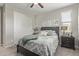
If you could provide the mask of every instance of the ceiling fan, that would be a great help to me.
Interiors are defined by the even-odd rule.
[[[41,8],[45,8],[44,7],[41,3],[37,3]],[[33,4],[30,6],[32,8],[35,4],[36,3],[31,3]]]

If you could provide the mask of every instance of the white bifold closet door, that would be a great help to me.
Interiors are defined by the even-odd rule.
[[[1,7],[0,9],[0,46],[1,44]]]

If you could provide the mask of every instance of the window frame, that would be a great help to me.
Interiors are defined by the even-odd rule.
[[[69,23],[70,23],[70,26],[68,26],[66,25],[68,29],[67,28],[66,32],[72,32],[72,24],[71,26],[72,22],[71,24],[72,18],[71,19],[72,10],[66,10],[68,11],[61,12],[61,22],[61,27],[65,25],[62,24]],[[69,16],[70,17],[66,16],[67,17],[71,20],[67,21],[62,20],[67,18],[62,18],[62,17],[66,17],[64,16],[62,16],[66,13],[68,13],[69,12],[68,16],[69,15]],[[70,31],[69,29],[70,27]]]

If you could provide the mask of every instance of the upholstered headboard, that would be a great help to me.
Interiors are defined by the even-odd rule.
[[[59,27],[41,27],[41,30],[52,30],[56,31],[56,32],[58,36],[59,39]]]

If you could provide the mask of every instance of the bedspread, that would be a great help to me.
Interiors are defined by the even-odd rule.
[[[19,45],[20,45],[29,50],[30,51],[31,51],[41,56],[53,56],[55,52],[58,45],[58,37],[56,36],[40,36],[36,37],[38,36],[35,36],[35,38],[37,37],[37,38],[38,39],[32,40],[27,39],[29,40],[24,46],[22,40],[19,41]],[[26,36],[25,39],[27,40]],[[34,36],[32,37],[30,38],[33,38]]]

